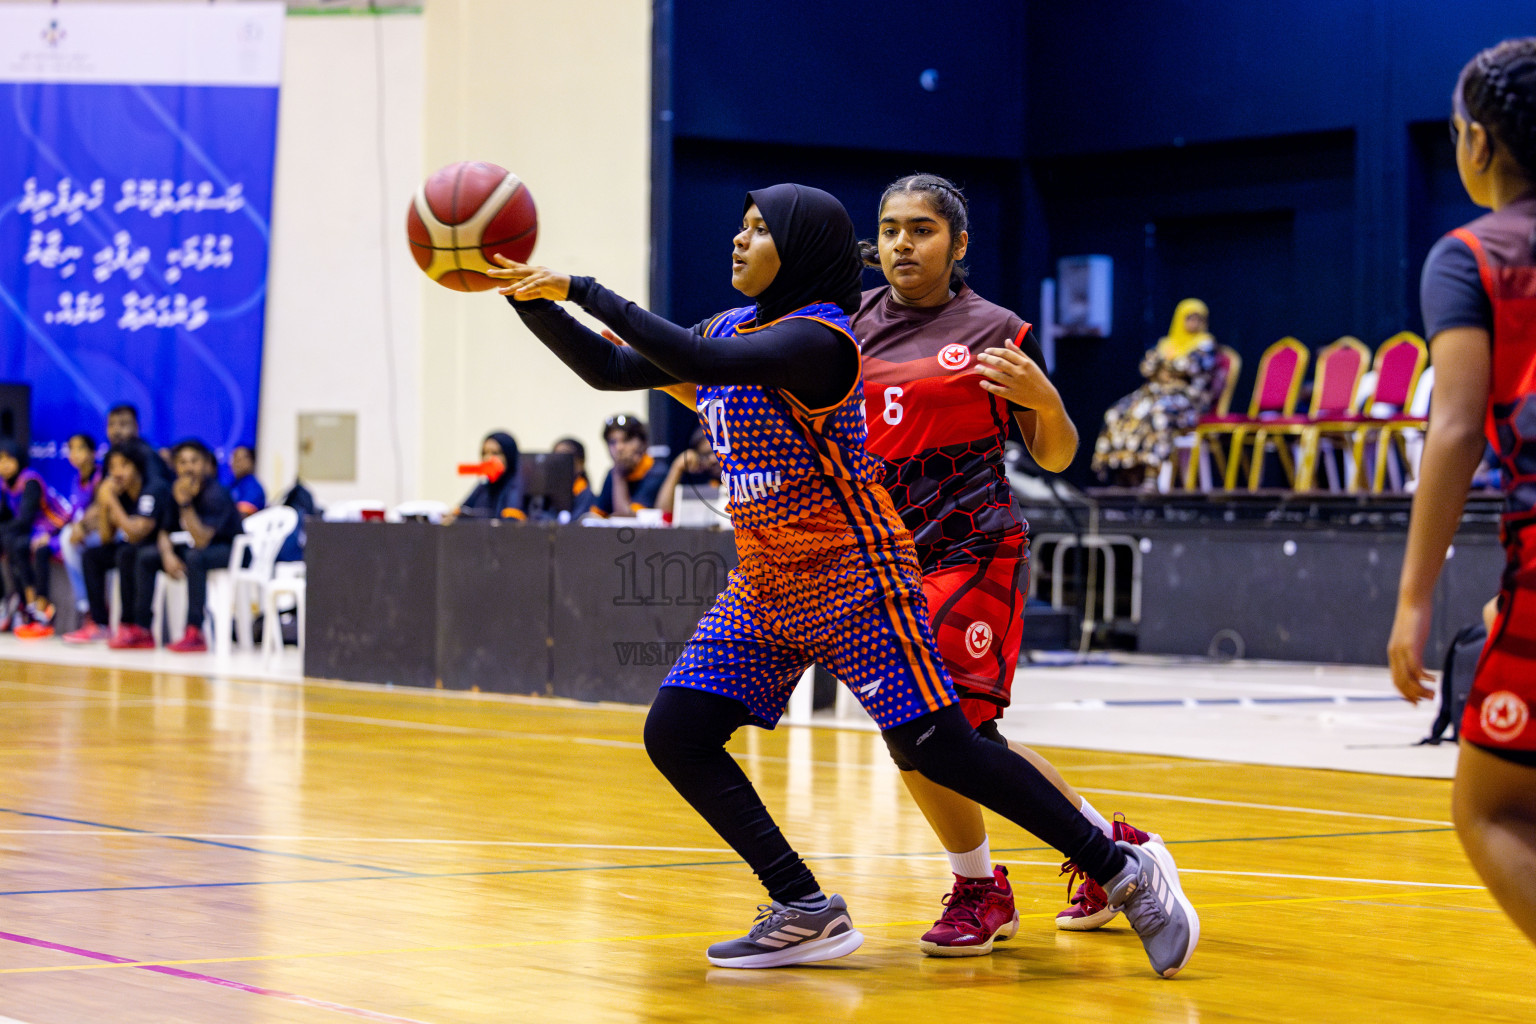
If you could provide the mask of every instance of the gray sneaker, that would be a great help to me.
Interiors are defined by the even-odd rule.
[[[758,906],[759,914],[746,937],[710,945],[707,959],[713,966],[735,968],[767,968],[834,959],[855,952],[863,942],[863,935],[854,929],[843,897],[831,894],[826,910],[807,912],[775,902]]]
[[[1110,909],[1123,910],[1142,942],[1154,970],[1163,977],[1172,978],[1187,964],[1199,941],[1200,924],[1197,912],[1182,890],[1177,869],[1171,854],[1160,842],[1137,846],[1121,840],[1117,845],[1125,852],[1128,864],[1106,887]]]

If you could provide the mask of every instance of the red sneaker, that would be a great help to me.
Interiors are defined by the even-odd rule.
[[[998,865],[991,879],[969,879],[956,875],[953,889],[942,901],[946,909],[933,927],[920,938],[919,946],[926,955],[941,957],[961,957],[986,955],[992,951],[994,939],[1009,940],[1018,931],[1019,919],[1005,867]]]
[[[34,620],[15,628],[15,635],[22,639],[35,639],[48,637],[53,635],[55,631],[51,621],[40,621]]]
[[[188,625],[182,639],[170,645],[168,649],[178,653],[206,652],[208,648],[202,630],[198,627]]]
[[[109,649],[151,649],[156,646],[152,635],[148,629],[135,625],[121,625],[108,642]]]
[[[82,621],[81,626],[75,630],[65,634],[62,638],[66,643],[79,644],[97,642],[109,639],[109,631],[104,627],[97,624],[87,615]]]
[[[1067,879],[1071,905],[1056,916],[1057,927],[1062,930],[1085,931],[1098,929],[1109,922],[1119,912],[1110,908],[1105,890],[1069,860],[1062,865],[1061,874],[1072,876]],[[1121,812],[1115,812],[1112,824],[1112,841],[1122,841],[1137,845],[1153,842],[1162,843],[1161,835],[1148,833],[1129,825]],[[1073,893],[1073,886],[1080,878],[1082,882]]]

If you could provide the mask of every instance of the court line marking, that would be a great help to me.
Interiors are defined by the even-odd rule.
[[[130,967],[149,969],[208,964],[456,952],[598,944],[614,942],[646,942],[737,935],[740,929],[623,936],[584,936],[580,938],[336,951],[154,961],[132,961],[110,957],[113,962],[17,968],[0,968],[0,975],[31,973],[57,973]],[[1434,895],[1462,895],[1466,888],[1457,887],[1356,896],[1281,897],[1269,899],[1203,904],[1199,909],[1203,912],[1213,910],[1298,904],[1376,902],[1410,896],[1417,898]],[[870,923],[860,922],[859,929],[912,928],[931,924],[931,919]],[[1023,913],[1023,919],[1054,920],[1057,910]],[[45,944],[89,956],[93,954]],[[403,1020],[399,1018],[383,1017],[375,1019]],[[11,938],[6,933],[0,932],[0,937]],[[238,983],[220,982],[239,987]]]
[[[170,962],[144,962],[70,946],[32,937],[0,931],[0,939],[107,962],[99,965],[70,965],[76,968],[84,966],[130,967],[179,978],[207,983],[243,992],[271,997],[305,1006],[330,1010],[366,1019],[394,1024],[425,1024],[420,1021],[279,990],[269,989],[199,973],[179,969]],[[219,962],[213,960],[185,962],[190,963]],[[30,969],[12,969],[8,972],[26,971]]]
[[[414,875],[411,871],[366,864],[358,864],[297,853],[264,850],[252,847],[189,836],[181,834],[164,837],[191,843],[253,853],[270,855],[405,876]],[[25,817],[82,825],[105,830],[111,833],[120,833],[132,835],[146,835],[145,831],[131,827],[0,807],[0,812]],[[72,829],[66,834],[75,834]]]
[[[0,891],[0,896],[66,895],[83,894],[336,883],[366,881],[433,880],[564,873],[639,870],[660,870],[722,866],[737,867],[743,864],[738,858],[711,861],[633,864],[572,865],[452,872],[424,872],[401,875],[376,875],[348,877],[169,883],[151,885],[90,887],[44,890]],[[944,856],[931,852],[875,854],[806,852],[804,858],[820,861],[944,860]],[[1194,843],[1245,842],[1264,840],[1375,837],[1402,833],[1388,831],[1363,833],[1195,840]],[[1358,878],[1278,874],[1264,877],[1305,879],[1320,878],[1364,884],[1438,885],[1443,886],[1457,883],[1421,882]],[[1244,875],[1250,873],[1212,869],[1182,869],[1189,873]],[[1056,867],[1059,861],[1014,861],[1016,865]],[[1000,849],[994,853],[1017,853],[1040,852],[1044,847]]]
[[[1189,803],[1290,813],[1302,813],[1327,816],[1389,821],[1445,827],[1454,827],[1454,823],[1450,821],[1377,814],[1368,812],[1346,811],[1217,799],[1204,797],[1080,787],[1076,787],[1080,792],[1152,800]]]

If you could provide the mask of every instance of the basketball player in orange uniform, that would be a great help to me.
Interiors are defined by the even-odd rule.
[[[1027,322],[982,298],[965,284],[962,261],[968,244],[968,207],[958,187],[936,174],[913,174],[892,183],[882,194],[877,242],[863,244],[865,263],[881,267],[888,284],[864,293],[853,327],[861,342],[870,451],[885,459],[884,482],[914,538],[935,638],[967,719],[986,740],[1007,746],[996,725],[1008,703],[1020,648],[1028,547],[1027,524],[1019,514],[1004,472],[1003,449],[1011,419],[1016,420],[1032,456],[1048,472],[1064,470],[1077,451],[1078,434],[1043,369],[1043,356]],[[920,948],[935,957],[989,954],[995,938],[1012,938],[1019,923],[1005,868],[991,864],[988,838],[978,804],[930,781],[899,760],[904,782],[948,852],[955,881],[941,917],[920,940]],[[1014,746],[1106,836],[1139,845],[1154,837],[1121,821],[1107,822],[1042,756],[1022,746]],[[1085,879],[1057,924],[1068,931],[1096,929],[1115,916],[1100,885]]]
[[[1536,699],[1536,156],[1536,37],[1508,41],[1479,53],[1462,71],[1453,93],[1452,126],[1458,172],[1472,202],[1494,211],[1444,236],[1427,256],[1421,279],[1421,307],[1437,374],[1388,653],[1394,684],[1410,703],[1433,697],[1421,656],[1430,625],[1434,588],[1461,517],[1467,489],[1487,443],[1497,451],[1506,501],[1500,529],[1507,556],[1494,622],[1478,665],[1460,729],[1460,748],[1453,792],[1453,815],[1460,840],[1474,866],[1499,904],[1532,941],[1536,943],[1536,722],[1531,721]]]
[[[749,193],[732,249],[732,284],[755,304],[719,314],[689,330],[649,313],[591,280],[502,260],[506,293],[531,331],[586,381],[605,390],[663,387],[694,405],[721,463],[740,564],[665,680],[646,720],[645,746],[661,773],[756,872],[770,896],[747,936],[710,946],[707,959],[716,966],[754,969],[843,957],[863,943],[841,896],[827,894],[780,831],[724,744],[742,725],[775,726],[797,681],[812,661],[823,663],[849,685],[880,727],[892,753],[939,783],[992,807],[1079,863],[1125,908],[1158,975],[1173,976],[1186,964],[1198,941],[1199,923],[1165,849],[1112,843],[1025,759],[979,737],[955,702],[953,686],[933,643],[914,545],[880,480],[882,463],[867,451],[857,342],[848,324],[858,305],[862,267],[851,222],[839,201],[817,189],[787,183]],[[574,300],[629,344],[617,347],[578,323],[554,303]]]

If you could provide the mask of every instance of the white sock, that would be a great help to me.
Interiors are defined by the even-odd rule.
[[[1113,839],[1112,825],[1084,798],[1080,810],[1085,817],[1108,838]]]
[[[947,854],[953,873],[965,878],[976,879],[993,878],[993,870],[990,855],[989,839],[984,838],[981,844],[973,850],[962,853],[948,852]]]

